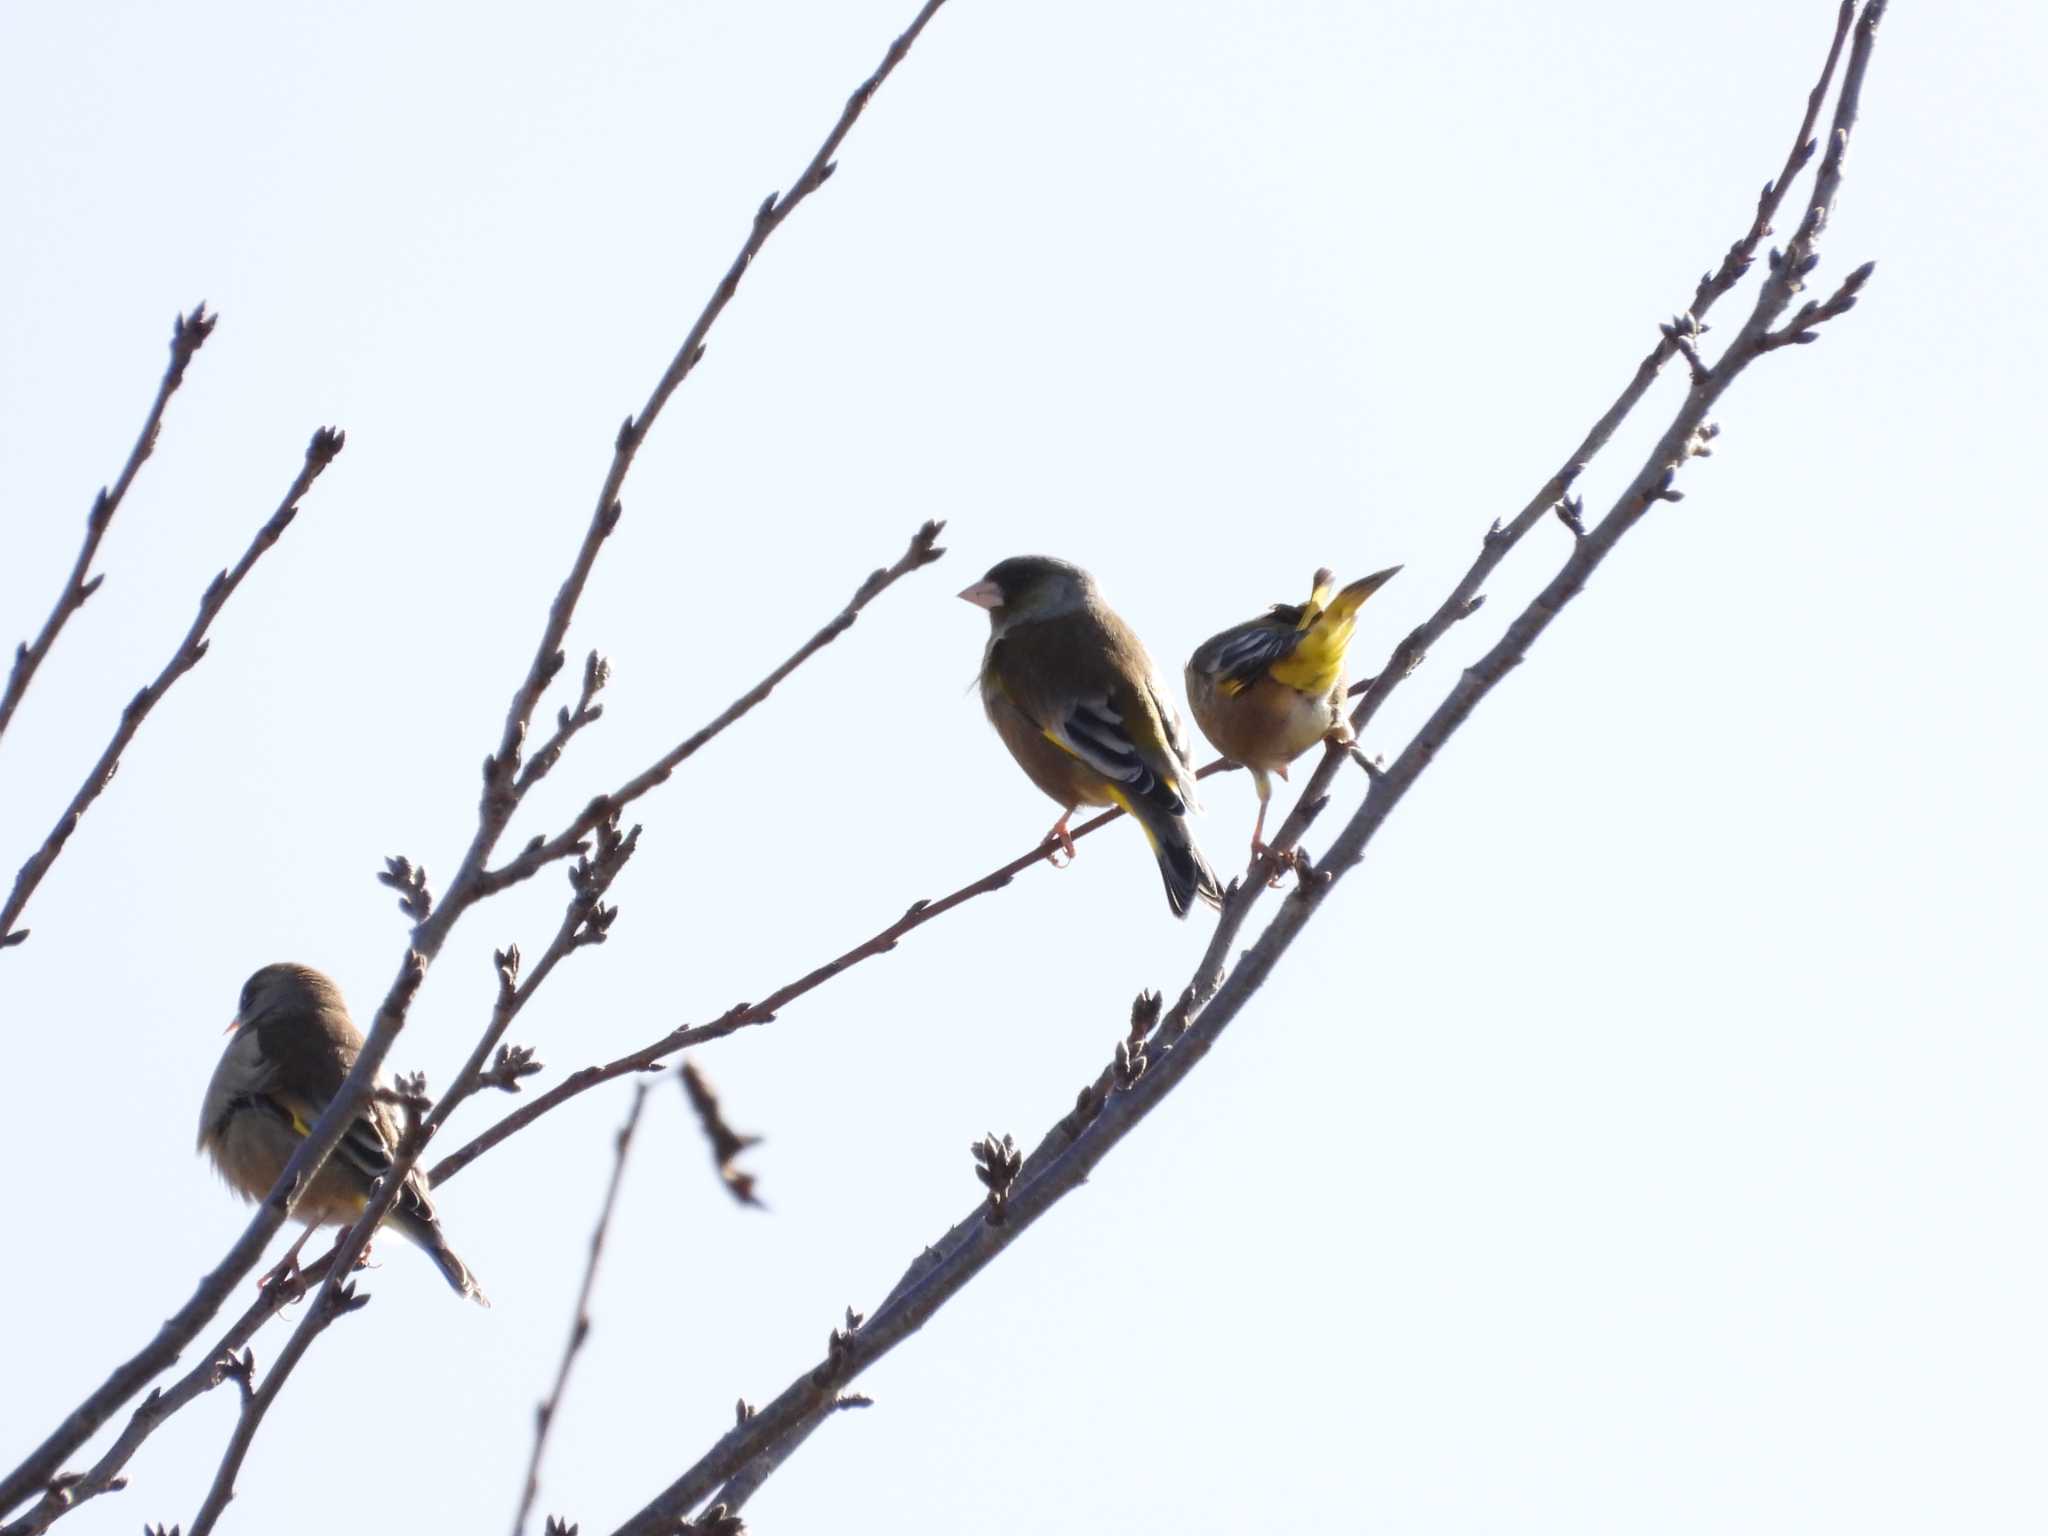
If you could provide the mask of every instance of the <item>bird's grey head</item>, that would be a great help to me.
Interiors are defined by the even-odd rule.
[[[994,565],[981,580],[958,594],[961,598],[986,609],[997,634],[1015,623],[1047,618],[1082,606],[1096,592],[1093,580],[1085,570],[1069,562],[1048,556],[1027,555],[1008,558]]]
[[[271,1015],[328,1009],[346,1011],[338,988],[327,976],[309,966],[287,962],[269,964],[250,976],[241,989],[234,1026],[246,1026]]]

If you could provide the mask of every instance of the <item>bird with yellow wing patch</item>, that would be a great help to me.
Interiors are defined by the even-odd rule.
[[[1336,589],[1333,571],[1319,569],[1306,604],[1275,604],[1267,614],[1221,632],[1197,648],[1186,667],[1186,685],[1194,716],[1204,734],[1223,755],[1245,766],[1253,775],[1260,804],[1251,844],[1255,858],[1264,852],[1263,827],[1274,774],[1285,779],[1289,764],[1320,741],[1348,736],[1343,706],[1346,693],[1345,659],[1361,604],[1402,568],[1397,565]]]

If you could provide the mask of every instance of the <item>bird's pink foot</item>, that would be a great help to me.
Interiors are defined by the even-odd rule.
[[[1291,851],[1287,853],[1275,853],[1271,847],[1256,836],[1251,845],[1253,866],[1256,871],[1261,864],[1266,867],[1265,880],[1266,886],[1277,888],[1283,883],[1285,875],[1294,865],[1295,856]]]
[[[1068,822],[1071,812],[1063,815],[1050,831],[1045,840],[1045,857],[1054,868],[1064,868],[1073,861],[1075,854],[1075,844],[1068,830]]]
[[[297,1260],[297,1246],[279,1262],[256,1280],[256,1287],[261,1292],[274,1293],[287,1303],[301,1299],[306,1291],[305,1281]]]

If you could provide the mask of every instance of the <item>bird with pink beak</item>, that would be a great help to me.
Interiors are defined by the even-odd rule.
[[[1078,805],[1119,806],[1139,824],[1155,853],[1172,912],[1184,917],[1196,900],[1219,904],[1221,886],[1188,827],[1188,814],[1196,805],[1188,738],[1149,655],[1131,629],[1104,601],[1092,577],[1076,565],[1047,556],[1019,556],[1002,561],[958,596],[988,611],[991,629],[980,673],[982,699],[992,725],[1028,778],[1064,809],[1047,838],[1047,858],[1057,865],[1075,852],[1067,823]]]

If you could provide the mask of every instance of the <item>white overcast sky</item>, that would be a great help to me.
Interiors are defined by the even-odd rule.
[[[1724,403],[1721,438],[1441,758],[1254,1007],[1165,1109],[924,1332],[861,1382],[878,1406],[830,1423],[749,1507],[760,1531],[1373,1532],[2039,1531],[2048,1522],[2042,820],[2041,192],[2037,9],[1899,2],[1886,26],[1819,284],[1877,257],[1867,301],[1814,347],[1769,358]],[[539,833],[710,717],[937,516],[951,548],[634,814],[647,828],[610,946],[574,958],[517,1028],[557,1075],[753,997],[1032,843],[1054,812],[1003,755],[970,690],[986,624],[951,595],[1002,555],[1046,550],[1087,564],[1171,672],[1209,632],[1301,592],[1312,569],[1407,568],[1367,609],[1356,659],[1368,672],[1580,439],[1776,173],[1833,23],[1828,0],[1031,5],[952,0],[844,148],[839,176],[776,236],[644,453],[569,644],[614,659],[609,705],[513,834]],[[247,1219],[191,1148],[199,1099],[242,979],[282,957],[331,971],[367,1017],[406,941],[380,860],[403,852],[445,878],[469,833],[482,759],[595,497],[619,420],[638,406],[770,190],[785,186],[913,8],[909,0],[651,0],[612,6],[15,5],[0,12],[0,641],[33,633],[144,413],[175,313],[204,298],[222,316],[104,550],[105,587],[67,631],[0,748],[0,867],[34,848],[136,689],[288,483],[313,427],[345,427],[349,446],[216,628],[211,656],[160,707],[28,912],[33,939],[0,958],[0,1157],[11,1170],[0,1282],[0,1460],[9,1465],[185,1297]],[[605,1532],[819,1354],[846,1305],[868,1308],[977,1195],[966,1146],[988,1128],[1033,1142],[1109,1055],[1134,990],[1183,983],[1208,921],[1172,922],[1136,834],[1118,827],[699,1059],[744,1129],[771,1213],[732,1208],[669,1080],[652,1100],[540,1504]],[[224,1529],[320,1532],[505,1530],[627,1093],[595,1093],[447,1186],[444,1222],[497,1306],[459,1306],[419,1254],[387,1238],[368,1308],[321,1341],[266,1426]],[[468,918],[425,987],[393,1062],[445,1084],[488,1014],[492,946],[545,943],[567,887],[554,875]],[[230,1389],[185,1412],[68,1531],[190,1521],[235,1412]],[[1390,754],[1567,550],[1546,524],[1373,729]],[[1236,869],[1254,806],[1242,776],[1213,783],[1200,836]],[[1583,487],[1601,512],[1678,396],[1671,380]]]

